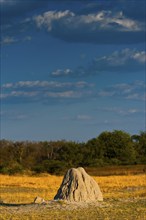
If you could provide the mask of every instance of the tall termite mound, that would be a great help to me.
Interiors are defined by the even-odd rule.
[[[61,185],[57,193],[54,198],[56,200],[67,200],[71,202],[92,201],[103,201],[103,197],[99,187],[97,183],[92,177],[87,174],[85,170],[81,167],[80,167],[76,169],[74,168],[72,168],[68,170],[64,177]]]

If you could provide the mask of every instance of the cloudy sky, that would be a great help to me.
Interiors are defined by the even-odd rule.
[[[86,141],[91,138],[98,136],[102,131],[118,129],[134,134],[145,130],[145,68],[146,58],[145,45],[146,41],[145,36],[145,32],[146,0],[89,0],[48,0],[44,1],[40,0],[0,0],[1,12],[1,37],[0,41],[1,51],[1,93],[0,97],[1,101],[1,138],[16,140],[57,140],[62,139],[78,141]]]

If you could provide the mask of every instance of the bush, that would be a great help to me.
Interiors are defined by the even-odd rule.
[[[5,167],[2,167],[1,165],[0,169],[0,173],[3,174],[7,174],[8,176],[9,172],[9,168]]]
[[[42,173],[46,171],[44,167],[42,166],[44,165],[37,165],[35,166],[31,169],[37,173]]]
[[[67,166],[66,163],[58,160],[51,160],[49,161],[45,161],[44,164],[47,172],[51,174],[56,174],[56,175],[64,173],[64,171],[65,171]]]
[[[67,165],[66,167],[66,163],[63,162],[58,160],[44,160],[41,165],[35,165],[32,169],[32,171],[35,171],[37,173],[41,173],[46,172],[51,174],[55,174],[57,175],[62,173],[63,174],[66,169]]]
[[[10,166],[6,167],[5,165],[5,167],[1,166],[0,169],[0,173],[10,175],[21,173],[21,175],[24,171],[23,167],[19,164],[15,163],[16,164],[12,164],[11,168]]]

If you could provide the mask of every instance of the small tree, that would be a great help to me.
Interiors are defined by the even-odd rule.
[[[119,130],[115,130],[112,132],[107,132],[107,131],[100,134],[98,138],[99,142],[101,145],[104,151],[104,157],[107,159],[109,159],[109,162],[116,159],[118,163],[119,160],[122,164],[134,163],[135,161],[135,150],[133,146],[133,144],[131,140],[131,136],[127,133],[123,131]]]

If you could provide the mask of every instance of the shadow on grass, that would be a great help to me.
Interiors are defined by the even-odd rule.
[[[6,203],[2,202],[4,203],[0,203],[0,206],[13,207],[26,206],[37,205],[39,204],[32,203],[34,202],[30,203],[21,203],[17,204],[13,203]]]

